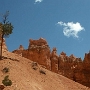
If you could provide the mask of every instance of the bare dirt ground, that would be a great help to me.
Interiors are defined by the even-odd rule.
[[[3,56],[5,57],[4,59],[0,61],[0,84],[2,84],[2,81],[6,75],[9,75],[9,79],[12,80],[12,85],[10,86],[5,87],[5,89],[3,90],[90,90],[89,88],[73,81],[65,77],[52,72],[45,69],[41,67],[38,64],[34,63],[28,59],[25,58],[16,54],[6,51],[7,52],[3,52]],[[3,68],[5,68],[5,67],[9,68],[9,72],[5,73],[2,72]]]

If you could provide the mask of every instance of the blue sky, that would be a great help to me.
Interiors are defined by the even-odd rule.
[[[84,58],[84,54],[88,52],[90,49],[90,44],[89,40],[90,36],[90,0],[0,0],[0,16],[9,10],[10,13],[8,19],[13,25],[14,27],[13,33],[11,34],[9,38],[6,38],[6,42],[9,51],[12,51],[18,48],[21,44],[23,45],[25,49],[27,49],[29,44],[29,39],[38,39],[41,37],[45,38],[47,41],[52,51],[53,46],[57,48],[57,53],[60,54],[63,50],[68,56],[72,54],[73,54],[77,57],[79,57]],[[0,17],[0,21],[2,21],[2,17]]]

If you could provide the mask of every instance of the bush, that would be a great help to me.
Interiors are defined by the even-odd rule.
[[[37,70],[37,68],[36,67],[32,67],[32,69]]]
[[[5,73],[9,72],[9,68],[5,67],[5,68],[1,71]]]
[[[34,66],[37,66],[37,62],[33,62],[32,64],[32,68]]]
[[[4,81],[3,79],[2,82],[5,86],[11,86],[12,85],[12,81],[8,79],[10,78],[8,78],[9,76],[8,75],[4,77]]]
[[[38,68],[37,64],[38,63],[34,62],[32,64],[32,69],[37,70]]]
[[[40,70],[38,71],[42,74],[45,74],[46,76],[46,72],[42,70]]]

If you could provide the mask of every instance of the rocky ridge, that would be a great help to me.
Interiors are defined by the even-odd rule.
[[[90,70],[90,52],[85,54],[85,57],[83,61],[81,58],[79,58],[75,57],[72,53],[70,56],[65,55],[67,54],[63,52],[61,52],[59,56],[57,53],[57,49],[55,48],[54,47],[52,51],[51,51],[49,46],[46,40],[42,38],[38,39],[40,40],[33,40],[31,39],[29,40],[29,44],[28,49],[24,49],[24,48],[21,44],[19,48],[19,49],[13,51],[13,53],[19,54],[20,55],[33,61],[39,63],[43,67],[47,69],[62,75],[68,77],[68,78],[80,83],[86,86],[90,87],[90,72],[89,74]]]

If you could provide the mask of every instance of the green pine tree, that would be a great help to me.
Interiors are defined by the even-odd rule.
[[[5,11],[7,12],[3,15],[3,20],[1,24],[0,22],[0,39],[1,37],[0,45],[1,43],[0,47],[1,45],[0,55],[0,59],[2,59],[2,50],[3,38],[9,36],[11,33],[12,35],[13,25],[8,21],[7,20],[9,15],[9,11]]]

